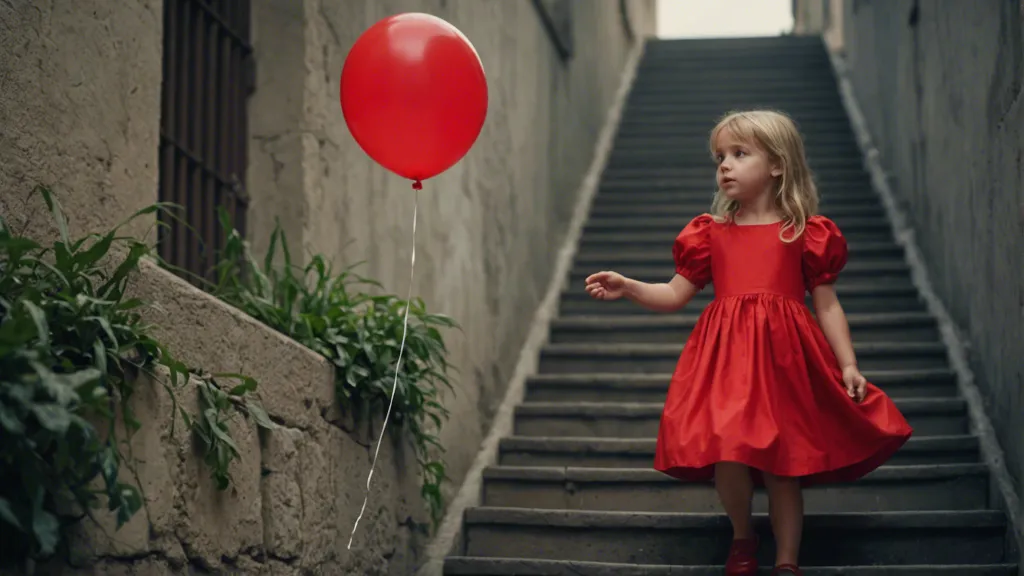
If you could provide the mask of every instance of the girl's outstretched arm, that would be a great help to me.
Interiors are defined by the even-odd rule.
[[[839,301],[833,284],[824,284],[814,288],[812,292],[812,300],[818,322],[835,355],[842,370],[844,382],[851,396],[859,401],[863,399],[866,382],[859,370],[846,315]]]
[[[668,283],[647,283],[627,278],[625,285],[625,297],[630,300],[650,310],[658,312],[673,312],[685,307],[698,291],[697,287],[683,276],[676,274]]]
[[[624,297],[653,311],[662,312],[672,312],[680,309],[686,305],[698,291],[697,287],[684,277],[677,274],[668,283],[647,283],[635,280],[610,271],[601,271],[586,278],[586,290],[594,298],[601,300],[613,300]]]

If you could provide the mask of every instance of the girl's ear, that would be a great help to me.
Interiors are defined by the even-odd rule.
[[[772,177],[780,177],[783,173],[783,171],[781,167],[777,165],[773,166],[772,167],[770,173]]]

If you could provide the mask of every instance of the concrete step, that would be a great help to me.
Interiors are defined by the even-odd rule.
[[[646,103],[626,110],[616,133],[616,139],[694,139],[705,138],[704,148],[707,149],[710,132],[729,108],[716,104],[682,106],[663,103]],[[836,126],[836,131],[848,134],[850,128],[842,123],[846,119],[844,110],[840,107],[829,106],[818,108],[801,108],[800,114],[790,114],[799,126],[822,124],[826,126]],[[809,155],[821,155],[817,148],[806,150]],[[686,127],[681,129],[676,126]]]
[[[712,126],[703,126],[698,130],[668,132],[652,131],[650,135],[617,133],[612,154],[639,150],[653,153],[671,151],[676,153],[697,152],[705,152],[705,158],[709,157],[708,140]],[[801,132],[811,161],[827,159],[861,160],[858,155],[830,155],[821,150],[821,146],[841,144],[857,146],[854,133],[848,126],[844,128],[840,121],[823,121],[814,124],[814,128]],[[657,121],[677,118],[679,113],[667,112],[649,112],[642,114],[628,115],[623,118],[624,125],[639,124],[655,125]]]
[[[710,105],[701,108],[689,107],[684,109],[671,105],[646,105],[629,107],[623,110],[623,119],[641,119],[654,115],[686,116],[693,120],[672,127],[672,131],[667,129],[659,131],[662,139],[675,140],[709,135],[711,129],[724,112],[720,105]],[[813,129],[824,131],[837,130],[852,134],[851,125],[840,103],[826,102],[791,111],[791,116],[801,131]],[[616,132],[616,145],[626,134],[620,125]]]
[[[736,109],[769,108],[789,114],[799,126],[813,125],[813,119],[825,119],[833,121],[846,113],[841,106],[831,102],[823,103],[813,100],[794,102],[776,99],[770,100],[744,99],[738,102],[734,99],[708,98],[683,100],[669,96],[641,96],[635,96],[628,102],[618,129],[619,134],[631,132],[640,126],[653,127],[653,122],[643,120],[647,111],[673,108],[675,112],[665,111],[657,113],[663,117],[678,121],[682,125],[691,125],[702,122],[706,127],[705,134],[709,135],[712,128],[728,111]],[[663,128],[657,131],[664,134],[680,134],[678,130],[670,131]]]
[[[528,508],[651,512],[724,513],[713,483],[682,482],[650,468],[596,468],[552,466],[500,466],[487,467],[483,473],[483,503],[488,506]],[[804,492],[804,506],[807,513],[838,513],[865,510],[876,512],[987,509],[989,472],[984,464],[959,464],[902,466],[885,465],[852,483],[808,487]],[[753,502],[754,512],[768,512],[766,492],[757,489]]]
[[[590,218],[583,227],[583,234],[596,233],[644,234],[671,234],[673,239],[690,222],[688,218],[666,217],[662,218]],[[871,241],[890,240],[892,232],[891,225],[884,217],[838,217],[833,220],[849,241]]]
[[[600,188],[602,192],[610,187],[628,187],[632,193],[651,192],[665,189],[688,192],[692,194],[706,194],[709,198],[713,193],[716,186],[714,166],[710,163],[685,164],[678,163],[670,165],[636,166],[621,164],[607,166],[602,175]],[[873,194],[870,179],[867,173],[859,168],[852,168],[840,170],[819,171],[815,176],[820,195],[839,196],[848,196],[850,192],[860,195]],[[874,202],[878,202],[877,195]]]
[[[658,76],[659,82],[648,82],[646,78],[637,78],[640,82],[638,87],[635,83],[630,93],[630,97],[647,96],[662,96],[674,98],[683,101],[716,97],[724,101],[777,101],[797,104],[801,102],[837,99],[839,93],[835,83],[826,81],[806,82],[782,81],[767,81],[763,87],[749,80],[710,82],[703,82],[689,78],[690,74],[683,74],[666,70]]]
[[[701,107],[711,105],[719,105],[722,116],[730,110],[749,108],[766,108],[785,110],[822,109],[827,106],[836,106],[835,100],[839,93],[835,86],[808,86],[803,91],[801,86],[792,83],[764,92],[756,92],[749,87],[736,86],[684,89],[664,89],[632,90],[626,101],[626,110],[641,109],[646,106],[676,106],[682,112],[688,112],[691,107]]]
[[[701,61],[705,58],[728,58],[727,62],[741,66],[749,67],[748,58],[755,59],[760,57],[767,63],[770,57],[787,56],[785,63],[793,64],[789,58],[808,58],[812,56],[821,57],[820,38],[809,36],[799,36],[791,35],[778,37],[683,38],[650,40],[645,46],[643,62],[657,61],[658,58],[664,58],[666,63],[673,63],[678,61],[680,66],[684,63]]]
[[[678,182],[649,182],[641,188],[633,182],[608,181],[602,184],[591,205],[592,215],[594,210],[626,210],[634,208],[638,211],[663,210],[661,214],[667,215],[675,213],[693,215],[709,212],[715,187],[706,185],[696,189],[682,187]],[[820,194],[819,213],[830,216],[838,211],[864,211],[870,214],[878,214],[882,209],[877,198],[871,190],[854,186],[844,189],[830,189]]]
[[[660,374],[605,374],[601,373],[555,374],[537,374],[528,378],[526,387],[525,400],[533,402],[663,402],[671,379],[671,372]],[[955,374],[949,367],[923,370],[883,370],[867,371],[863,374],[868,380],[894,398],[951,397],[958,396]]]
[[[673,372],[683,346],[681,342],[673,344],[628,344],[624,343],[604,344],[549,344],[542,349],[539,369],[540,373],[573,373],[614,372],[635,374]],[[946,348],[939,342],[913,343],[894,341],[890,342],[854,342],[854,347],[861,370],[931,369],[949,366]]]
[[[590,210],[590,217],[599,219],[612,218],[672,218],[685,221],[710,210],[711,201],[707,194],[703,194],[699,202],[692,201],[668,202],[644,202],[637,198],[630,201],[607,201],[608,195],[603,194],[596,199]],[[823,215],[834,220],[838,219],[859,218],[886,219],[882,205],[859,200],[847,203],[823,202],[819,212]]]
[[[510,466],[561,466],[615,468],[651,468],[657,441],[653,438],[548,437],[510,436],[500,441],[499,464]],[[978,438],[968,435],[940,436],[918,436],[914,435],[887,464],[896,465],[944,464],[965,464],[978,463],[980,458]]]
[[[674,166],[642,169],[618,168],[605,170],[603,174],[603,180],[624,179],[640,180],[648,182],[654,180],[677,180],[676,185],[685,185],[687,180],[695,181],[709,179],[714,182],[714,166],[709,157],[707,163],[702,162],[698,164],[679,164]],[[862,167],[848,169],[834,170],[816,174],[819,185],[823,187],[827,184],[837,185],[843,183],[848,183],[853,179],[866,179],[870,186],[870,180],[868,174]]]
[[[677,232],[690,221],[686,216],[680,217],[672,215],[663,216],[633,217],[622,216],[590,217],[586,224],[586,230],[599,231],[618,231],[625,232],[633,230],[645,233],[656,233],[666,229]],[[846,232],[846,230],[863,231],[891,230],[891,223],[882,215],[869,216],[863,216],[843,214],[836,214],[831,219]]]
[[[715,123],[703,118],[695,122],[688,122],[671,126],[661,126],[649,121],[651,117],[667,115],[680,117],[681,112],[678,106],[660,106],[650,105],[642,108],[638,107],[623,111],[623,120],[648,121],[650,130],[641,130],[632,125],[628,131],[622,124],[615,131],[615,147],[621,142],[641,141],[653,139],[673,141],[698,139],[702,137],[707,140]],[[802,122],[798,119],[794,119],[802,133],[813,133],[846,134],[854,138],[853,130],[850,125],[850,120],[844,115],[842,106],[833,105],[829,108],[821,109],[835,111],[835,114],[811,116],[817,122]]]
[[[623,111],[623,118],[616,130],[616,137],[649,136],[657,135],[673,137],[704,134],[706,138],[713,127],[729,108],[719,102],[689,103],[684,106],[670,102],[635,102]],[[789,114],[799,127],[812,126],[819,122],[840,126],[842,130],[849,130],[848,119],[841,104],[828,102],[826,103],[808,103],[798,108],[781,109]],[[669,118],[678,124],[665,125],[649,120],[653,117],[660,119]]]
[[[492,558],[457,556],[450,556],[445,561],[444,574],[450,576],[721,576],[724,572],[724,565],[691,566],[613,563],[509,558]],[[1017,566],[1013,564],[933,565],[922,565],[830,566],[801,568],[806,576],[1017,576]],[[763,566],[757,573],[761,576],[769,576],[771,566]]]
[[[762,93],[753,91],[748,87],[736,86],[724,90],[718,87],[666,90],[646,90],[638,92],[631,92],[626,102],[627,109],[635,105],[644,104],[676,104],[683,110],[688,105],[718,103],[723,113],[729,109],[761,106],[773,108],[796,109],[815,103],[836,99],[839,93],[835,87],[810,87],[805,91],[801,91],[799,87],[791,87],[772,92]]]
[[[666,245],[661,242],[654,244],[647,250],[639,250],[627,247],[617,248],[613,245],[608,248],[601,250],[590,247],[579,251],[576,255],[574,261],[577,265],[597,266],[651,265],[664,263],[666,256]],[[900,246],[892,242],[875,242],[847,243],[851,261],[865,260],[904,261],[904,251]],[[671,244],[669,244],[668,252],[671,259]]]
[[[869,281],[856,281],[841,277],[836,286],[836,290],[844,309],[849,314],[903,311],[916,312],[927,310],[925,304],[912,284],[905,282],[887,285]],[[634,315],[660,316],[664,313],[649,311],[628,300],[606,301],[593,300],[585,291],[583,284],[572,284],[562,294],[559,306],[559,313],[564,317],[583,315],[600,315],[605,316]],[[714,295],[713,286],[708,286],[702,292],[698,293],[684,309],[682,313],[699,313],[709,304]],[[808,294],[805,298],[805,305],[812,307],[812,299]]]
[[[464,527],[466,556],[524,558],[651,564],[710,565],[722,562],[732,537],[732,530],[725,515],[673,513],[555,510],[479,507],[466,510]],[[805,519],[800,563],[804,566],[864,565],[989,564],[1003,562],[1006,519],[1000,511],[873,512],[834,514],[808,514]],[[754,521],[764,541],[758,554],[761,563],[768,566],[775,553],[766,516],[757,514]]]
[[[750,73],[754,71],[784,71],[805,70],[810,71],[821,70],[830,75],[831,69],[827,58],[820,54],[810,54],[806,48],[796,48],[784,51],[773,48],[767,48],[762,51],[740,50],[731,51],[721,48],[699,50],[695,48],[688,48],[658,53],[648,52],[653,48],[646,48],[644,57],[638,66],[641,76],[650,73],[652,79],[656,79],[668,72],[692,71],[719,72],[723,74],[735,70],[739,73]]]
[[[634,192],[648,191],[648,186],[655,186],[660,182],[672,181],[676,189],[690,190],[693,194],[706,191],[709,198],[714,191],[715,183],[714,167],[709,164],[705,166],[679,165],[671,167],[651,167],[641,168],[617,166],[607,168],[602,175],[600,190],[604,190],[606,186],[631,187]],[[871,193],[871,182],[866,172],[851,171],[839,173],[834,172],[816,175],[817,184],[822,194],[841,195],[846,191],[852,191],[861,194]]]
[[[657,168],[664,167],[687,166],[702,167],[714,173],[715,167],[714,162],[707,151],[707,141],[687,146],[669,147],[650,144],[631,146],[621,146],[609,156],[606,166],[610,168],[622,166],[627,167],[638,165]],[[860,169],[863,164],[852,152],[855,142],[837,138],[826,141],[822,140],[815,149],[818,154],[808,159],[808,164],[813,174],[819,175],[841,170]]]
[[[689,146],[667,147],[654,144],[646,144],[629,147],[624,146],[609,156],[605,169],[610,170],[638,168],[659,169],[682,167],[704,170],[713,177],[716,169],[715,164],[708,151],[707,142],[703,141]],[[817,183],[823,177],[827,178],[834,172],[861,168],[864,164],[856,157],[856,144],[852,141],[835,140],[820,143],[816,146],[811,142],[815,155],[808,158],[808,165]]]
[[[840,274],[844,279],[857,280],[864,280],[887,279],[893,282],[905,280],[910,283],[909,266],[904,260],[873,260],[859,259],[848,262]],[[616,271],[630,278],[646,282],[667,282],[676,272],[669,253],[661,265],[633,265],[617,267]],[[570,274],[570,282],[575,286],[582,286],[589,275],[601,269],[608,269],[607,265],[595,267],[588,264],[577,264],[572,267]],[[850,228],[855,234],[857,229]]]
[[[688,338],[698,319],[695,313],[685,314],[564,316],[552,321],[550,336],[551,343],[602,343],[625,342],[638,343],[645,342],[666,344],[683,342]],[[931,315],[921,312],[891,312],[874,314],[852,313],[847,315],[853,339],[857,341],[875,341],[932,342],[940,340],[940,335],[937,323]]]
[[[770,67],[737,66],[731,65],[727,68],[718,68],[708,67],[705,62],[698,66],[694,60],[689,63],[675,58],[667,58],[661,62],[645,60],[638,64],[638,76],[633,86],[646,85],[656,86],[664,83],[666,76],[677,76],[689,79],[698,79],[704,83],[715,84],[731,80],[741,80],[757,83],[778,80],[809,82],[821,81],[823,71],[828,77],[830,68],[828,59],[818,59],[815,66],[802,65],[782,68]],[[826,78],[826,81],[834,84],[834,80]],[[653,71],[657,73],[646,74]]]
[[[815,70],[823,70],[829,74],[830,67],[827,58],[820,54],[813,54],[805,48],[796,48],[781,50],[774,47],[766,47],[760,50],[743,50],[732,48],[716,48],[699,49],[695,46],[657,53],[649,52],[654,48],[645,48],[645,55],[637,67],[644,71],[657,71],[652,78],[658,78],[666,72],[683,71],[689,70],[726,73],[734,69],[742,73],[758,70],[768,71]]]
[[[623,149],[610,155],[606,164],[607,171],[622,168],[630,169],[649,168],[656,169],[683,166],[693,166],[703,168],[714,178],[715,165],[706,152],[706,142],[704,146],[674,149],[664,148],[659,151],[641,148]],[[815,149],[829,153],[808,161],[810,169],[815,176],[826,177],[834,173],[862,169],[862,162],[852,155],[853,144],[845,141],[822,143]]]
[[[631,227],[623,227],[621,222],[609,221],[605,219],[588,221],[597,224],[586,224],[583,228],[581,242],[590,242],[596,239],[603,241],[618,241],[627,240],[632,237],[639,239],[660,238],[662,251],[666,245],[664,238],[668,238],[669,248],[678,234],[690,220],[689,218],[675,219],[667,218],[661,227],[651,227],[644,228],[639,224],[640,218],[630,223]],[[862,222],[855,218],[835,219],[848,242],[895,242],[889,223],[884,219],[874,220],[866,218]]]
[[[524,402],[515,409],[515,434],[519,436],[629,438],[656,438],[664,402],[641,403],[609,402]],[[968,434],[966,407],[963,398],[946,398],[895,398],[895,402],[918,436],[943,436]]]
[[[678,206],[677,211],[681,211],[685,208],[697,208],[696,213],[703,213],[709,211],[715,189],[714,181],[702,177],[702,181],[689,183],[676,180],[658,180],[652,179],[642,180],[618,177],[613,173],[608,173],[600,185],[591,207],[623,208],[629,206],[636,206],[641,209]],[[837,185],[819,191],[819,212],[828,215],[829,210],[840,209],[880,209],[879,199],[871,189],[870,184],[864,185],[855,183],[848,185]]]
[[[654,163],[659,162],[670,166],[683,165],[703,166],[713,170],[715,166],[708,150],[707,137],[686,142],[666,143],[652,142],[653,139],[635,139],[635,143],[620,143],[610,155],[608,161],[609,165],[635,161]],[[814,152],[814,156],[808,156],[808,164],[814,174],[831,170],[862,166],[864,162],[853,152],[857,144],[852,138],[831,134],[805,140]]]
[[[584,250],[653,250],[662,254],[667,248],[670,254],[673,243],[679,233],[691,219],[683,217],[678,219],[666,218],[667,222],[675,222],[675,226],[663,226],[661,230],[652,231],[626,232],[602,229],[590,231],[584,231],[580,238],[579,249]],[[881,233],[877,231],[871,234],[860,234],[860,238],[847,238],[848,245],[867,244],[885,244],[896,246],[895,241],[890,233],[887,237],[882,237]],[[851,218],[842,218],[848,222]]]
[[[762,92],[783,93],[798,93],[802,87],[813,93],[827,92],[831,94],[836,91],[836,86],[833,78],[814,69],[791,69],[772,76],[774,70],[766,71],[751,70],[737,71],[731,75],[725,75],[707,70],[675,70],[663,69],[660,74],[645,74],[650,69],[640,70],[632,87],[632,92],[639,94],[678,92],[694,93],[702,91],[707,92],[730,92],[734,90],[750,90],[753,85]]]

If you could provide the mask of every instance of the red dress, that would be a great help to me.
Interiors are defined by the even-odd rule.
[[[853,481],[881,465],[907,441],[913,431],[889,397],[870,383],[860,404],[847,395],[838,363],[829,343],[805,303],[805,291],[835,280],[847,261],[848,247],[838,227],[825,216],[811,216],[801,237],[788,244],[779,239],[780,224],[740,225],[716,222],[707,214],[694,218],[677,237],[673,251],[677,272],[700,288],[712,282],[716,295],[702,314],[682,352],[672,379],[661,419],[653,468],[682,480],[711,480],[718,461],[733,461],[750,465],[756,485],[764,485],[760,470],[780,476],[802,477],[802,485]]]

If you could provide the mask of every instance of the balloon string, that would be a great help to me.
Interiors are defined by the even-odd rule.
[[[395,369],[395,376],[389,403],[367,479],[366,486],[366,492],[360,512],[354,524],[347,547],[350,551],[353,542],[355,533],[366,508],[370,491],[370,485],[374,470],[376,464],[388,421],[392,408],[397,388],[397,383],[406,340],[409,311],[411,303],[416,251],[415,253],[416,244],[415,240],[417,224],[418,200],[418,191],[422,189],[422,183],[417,179],[412,186],[414,193],[414,203],[412,233],[412,246],[410,266],[410,277],[403,322],[403,334]]]

